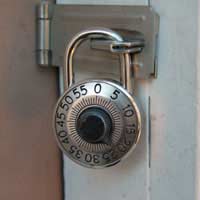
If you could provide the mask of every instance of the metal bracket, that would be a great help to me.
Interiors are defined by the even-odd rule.
[[[108,5],[104,6],[98,5],[57,5],[46,2],[41,4],[37,8],[37,63],[42,66],[49,66],[62,67],[64,64],[64,55],[66,47],[71,38],[78,32],[89,27],[97,27],[99,26],[109,28],[119,32],[127,41],[126,45],[130,45],[132,41],[144,41],[145,46],[141,53],[134,56],[133,63],[135,78],[140,79],[157,78],[157,42],[159,26],[159,18],[152,8],[147,6],[123,6],[113,5],[115,6]],[[90,40],[90,49],[97,50],[101,50],[105,51],[108,50],[108,46],[109,41],[102,41],[102,39]],[[117,60],[115,56],[110,57],[104,55],[103,59],[105,59],[105,66],[106,64],[106,60],[110,59]],[[80,55],[80,63],[84,64],[84,60],[86,57]],[[140,51],[140,46],[137,50]],[[122,48],[122,44],[119,44]]]

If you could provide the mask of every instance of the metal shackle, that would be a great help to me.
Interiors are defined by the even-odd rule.
[[[110,29],[106,28],[91,28],[82,31],[75,35],[71,40],[67,47],[65,55],[64,77],[64,84],[65,90],[69,87],[74,83],[73,60],[73,57],[75,53],[75,52],[82,42],[83,42],[88,39],[93,39],[97,38],[102,37],[106,39],[113,40],[113,42],[122,42],[124,41],[121,35],[120,35],[116,32]],[[120,72],[121,70],[120,79],[123,87],[130,93],[132,93],[132,85],[130,77],[131,77],[131,60],[130,53],[121,53],[119,54],[120,58],[120,63],[121,67]],[[113,52],[111,48],[112,48],[112,44],[110,47],[111,52]]]
[[[109,29],[101,28],[92,28],[80,32],[73,37],[66,50],[66,56],[64,72],[64,81],[65,91],[58,101],[55,109],[54,120],[54,129],[57,141],[60,147],[63,151],[70,159],[79,164],[86,167],[95,168],[109,167],[118,163],[128,155],[135,147],[139,140],[141,132],[141,117],[140,112],[135,100],[134,95],[129,94],[132,92],[131,85],[131,53],[137,53],[142,48],[141,41],[137,40],[133,41],[124,41],[121,35]],[[106,44],[106,48],[112,53],[116,53],[119,55],[121,67],[121,78],[120,76],[121,85],[113,81],[100,79],[94,79],[84,80],[74,84],[73,61],[73,57],[79,45],[87,39],[92,39],[95,44]]]

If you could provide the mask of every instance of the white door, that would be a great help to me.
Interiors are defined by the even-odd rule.
[[[137,95],[142,104],[146,119],[150,117],[150,121],[146,120],[145,128],[142,133],[142,137],[140,142],[136,149],[128,159],[116,166],[101,170],[94,170],[81,167],[73,163],[68,158],[64,158],[65,200],[129,200],[195,200],[200,199],[198,180],[198,171],[200,168],[199,159],[200,143],[200,108],[199,95],[200,85],[199,81],[200,75],[198,56],[198,0],[106,0],[70,0],[57,0],[58,4],[62,3],[85,4],[111,4],[134,5],[151,5],[160,16],[160,22],[158,60],[158,79],[151,81],[140,81],[137,85],[138,94]],[[88,74],[79,74],[79,78],[82,79]]]

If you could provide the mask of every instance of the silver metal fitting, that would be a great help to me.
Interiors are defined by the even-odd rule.
[[[53,15],[53,5],[50,3],[44,2],[37,6],[37,19],[36,23],[37,27],[37,35],[36,52],[36,56],[37,62],[39,65],[46,66],[50,66],[52,63],[52,57],[51,38],[51,22]]]

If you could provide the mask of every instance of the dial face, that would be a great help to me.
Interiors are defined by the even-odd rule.
[[[53,120],[53,124],[57,141],[63,152],[71,159],[77,163],[86,167],[97,168],[109,167],[121,161],[136,145],[139,139],[141,130],[141,118],[139,110],[133,98],[124,88],[117,84],[110,81],[102,80],[87,80],[74,85],[67,90],[62,96],[57,103]]]

